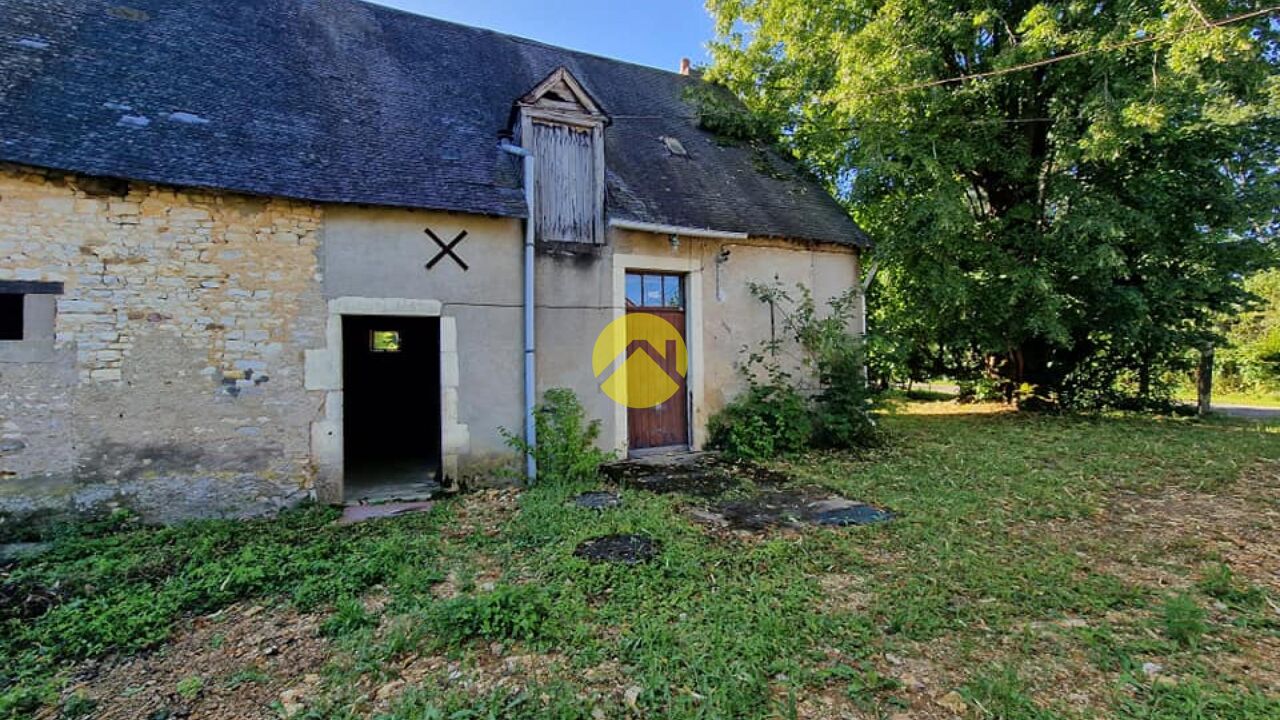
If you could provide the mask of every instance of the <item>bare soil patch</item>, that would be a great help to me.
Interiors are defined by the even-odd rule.
[[[870,606],[874,596],[867,586],[866,579],[862,576],[844,573],[828,573],[818,577],[818,583],[822,593],[820,607],[825,612],[862,612]]]
[[[503,692],[514,695],[533,687],[571,676],[579,678],[582,686],[577,693],[580,698],[595,703],[608,703],[633,707],[642,688],[630,683],[625,673],[614,659],[583,670],[574,669],[566,657],[556,652],[544,653],[531,652],[521,646],[496,643],[478,644],[464,657],[412,654],[385,667],[386,675],[381,679],[366,674],[360,681],[357,689],[365,700],[357,705],[357,712],[373,716],[390,710],[404,692],[416,688],[428,691],[462,690],[477,697]]]
[[[1222,669],[1232,675],[1263,688],[1269,688],[1273,691],[1280,690],[1280,637],[1258,633],[1250,633],[1245,637],[1236,638],[1236,642],[1240,652],[1223,654],[1216,659]]]
[[[1261,462],[1248,469],[1236,482],[1209,493],[1173,487],[1154,494],[1118,492],[1103,511],[1088,519],[1067,521],[1057,520],[1029,525],[1023,533],[1056,538],[1065,545],[1088,547],[1096,571],[1112,574],[1130,583],[1161,589],[1182,590],[1196,583],[1199,568],[1220,558],[1241,579],[1280,592],[1280,462]]]
[[[515,515],[519,508],[519,500],[520,490],[513,488],[500,488],[483,490],[463,495],[457,498],[453,504],[454,519],[441,530],[443,539],[457,539],[479,534],[489,537],[496,537]]]
[[[276,717],[271,706],[287,688],[313,687],[318,691],[321,680],[318,673],[331,655],[329,643],[317,634],[318,617],[290,610],[242,604],[229,607],[214,615],[196,618],[158,650],[130,658],[110,659],[81,666],[63,692],[64,700],[77,694],[95,703],[95,720],[135,720],[152,717],[234,720]],[[56,709],[48,708],[42,718],[56,718]]]
[[[1228,565],[1237,583],[1267,588],[1272,594],[1280,590],[1280,463],[1264,460],[1245,470],[1237,481],[1209,492],[1173,487],[1154,493],[1116,492],[1105,508],[1094,516],[1078,520],[1054,520],[1023,527],[1022,534],[1052,539],[1090,561],[1092,571],[1110,574],[1130,584],[1164,593],[1191,591],[1213,565]],[[1218,601],[1206,608],[1224,643],[1216,650],[1205,649],[1205,658],[1220,675],[1260,688],[1280,688],[1280,638],[1257,628],[1231,630],[1234,612]],[[1058,633],[1059,646],[1031,654],[1038,659],[1028,674],[1041,679],[1041,694],[1080,708],[1104,708],[1109,697],[1101,690],[1118,677],[1113,673],[1103,673],[1084,657],[1081,649]],[[1139,628],[1147,611],[1131,610],[1110,612],[1101,622],[1122,632],[1152,633]],[[1146,656],[1141,659],[1162,668],[1158,680],[1173,683],[1179,679],[1165,657]],[[1068,628],[1067,621],[1029,623],[1027,628],[1038,635],[1055,636],[1054,626]],[[1280,619],[1280,610],[1270,600],[1264,611]]]

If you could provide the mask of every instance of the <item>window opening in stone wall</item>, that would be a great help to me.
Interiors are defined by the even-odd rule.
[[[9,294],[0,294],[0,341],[24,340],[24,294]]]
[[[401,346],[400,335],[398,331],[386,330],[371,330],[371,351],[381,353],[389,353],[400,352]]]

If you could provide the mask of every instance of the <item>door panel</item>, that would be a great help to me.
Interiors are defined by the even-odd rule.
[[[689,445],[687,380],[677,367],[677,344],[675,340],[668,340],[663,347],[654,347],[647,339],[628,337],[627,357],[636,365],[652,362],[663,372],[628,372],[628,395],[634,397],[645,396],[657,390],[663,395],[674,389],[668,399],[652,408],[628,408],[628,432],[629,446],[632,450]],[[627,273],[627,313],[649,313],[668,322],[677,330],[681,338],[686,338],[686,319],[682,276],[653,273]]]

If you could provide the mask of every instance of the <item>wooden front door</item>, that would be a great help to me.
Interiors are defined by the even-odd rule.
[[[677,368],[677,344],[675,340],[666,341],[663,347],[654,347],[645,339],[628,337],[627,353],[646,352],[665,373],[667,378],[641,373],[630,373],[627,378],[628,394],[633,397],[644,396],[646,388],[642,385],[660,383],[667,388],[672,381],[679,388],[666,400],[653,407],[628,409],[628,437],[630,450],[672,447],[687,447],[689,442],[688,423],[688,398],[686,377]],[[682,339],[686,339],[685,298],[683,276],[670,274],[635,272],[626,275],[627,313],[647,313],[663,319],[676,329]]]

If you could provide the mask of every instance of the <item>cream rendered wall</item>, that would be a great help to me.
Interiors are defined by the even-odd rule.
[[[512,455],[498,429],[518,431],[523,427],[521,277],[523,226],[520,220],[417,210],[346,206],[328,208],[321,258],[324,275],[323,295],[329,303],[342,299],[438,301],[442,324],[454,326],[456,362],[444,364],[445,383],[457,388],[445,397],[446,413],[455,412],[455,426],[465,427],[465,437],[456,438],[457,467],[445,470],[464,477],[487,475],[512,463]],[[447,244],[463,231],[468,234],[453,250],[469,267],[464,270],[453,258],[444,257],[429,270],[425,267],[441,250],[425,230],[429,229]],[[340,478],[325,472],[321,461],[322,496],[336,496]],[[450,453],[451,439],[446,426],[446,461]],[[340,396],[328,395],[325,404],[340,401]],[[340,418],[330,406],[325,408],[331,417]],[[385,312],[396,314],[393,304]]]
[[[691,270],[699,275],[700,295],[690,299],[702,321],[701,347],[692,347],[694,371],[703,374],[689,385],[701,395],[694,398],[695,441],[702,442],[707,418],[743,388],[736,366],[744,346],[754,346],[770,337],[768,308],[749,294],[748,283],[780,280],[790,288],[799,282],[811,288],[820,305],[853,287],[858,277],[857,253],[842,247],[769,240],[727,241],[682,237],[674,247],[667,236],[614,229],[603,247],[540,246],[536,260],[536,318],[538,391],[567,386],[579,396],[589,417],[602,421],[601,445],[626,452],[626,413],[601,391],[591,365],[591,353],[597,335],[624,310],[619,273],[627,269]],[[458,472],[465,477],[488,475],[501,466],[513,468],[514,457],[497,429],[522,429],[522,221],[435,212],[353,207],[327,209],[322,261],[325,298],[366,297],[441,301],[443,315],[456,321],[459,380],[457,391],[458,421],[468,428],[469,446],[459,458]],[[455,250],[470,267],[465,272],[449,257],[427,271],[424,266],[439,249],[424,231],[428,227],[447,243],[464,230],[468,235]],[[728,250],[728,260],[717,262],[722,250]]]
[[[854,288],[859,278],[859,258],[855,250],[840,246],[761,239],[740,241],[681,237],[674,246],[668,236],[615,229],[611,234],[613,252],[627,255],[632,269],[661,269],[682,264],[700,271],[700,296],[688,298],[688,303],[701,303],[701,359],[693,362],[691,372],[702,371],[701,383],[690,379],[696,395],[700,385],[701,397],[694,397],[694,444],[704,442],[706,420],[743,389],[745,383],[738,367],[744,346],[754,348],[770,338],[769,307],[751,296],[749,284],[780,281],[790,290],[800,283],[811,289],[819,308],[825,308],[827,301]],[[625,430],[618,429],[613,441],[618,449],[625,447]],[[638,258],[653,258],[649,264]],[[862,312],[860,299],[856,313]],[[721,260],[723,250],[728,256]]]
[[[523,425],[523,335],[522,303],[523,221],[439,212],[362,207],[330,207],[327,212],[321,263],[324,270],[324,298],[330,302],[340,298],[403,299],[440,302],[440,314],[456,325],[457,382],[457,422],[467,427],[467,445],[458,458],[457,474],[468,480],[491,476],[498,470],[516,468],[515,458],[499,429],[521,432]],[[538,390],[564,386],[575,390],[590,416],[605,421],[604,437],[613,442],[613,403],[600,391],[591,369],[591,350],[596,335],[611,321],[614,308],[608,248],[587,246],[585,253],[540,249],[536,259],[536,317]],[[428,227],[447,244],[463,231],[468,234],[454,250],[469,267],[465,270],[448,256],[428,271],[425,266],[440,250],[425,231]],[[322,474],[321,485],[339,482]]]
[[[573,390],[581,401],[588,417],[602,421],[601,443],[611,447],[615,433],[615,404],[602,390],[592,368],[592,351],[596,338],[613,319],[615,309],[610,268],[611,254],[608,247],[595,247],[584,253],[539,253],[536,264],[536,315],[538,388],[540,393],[552,387],[565,387]]]

